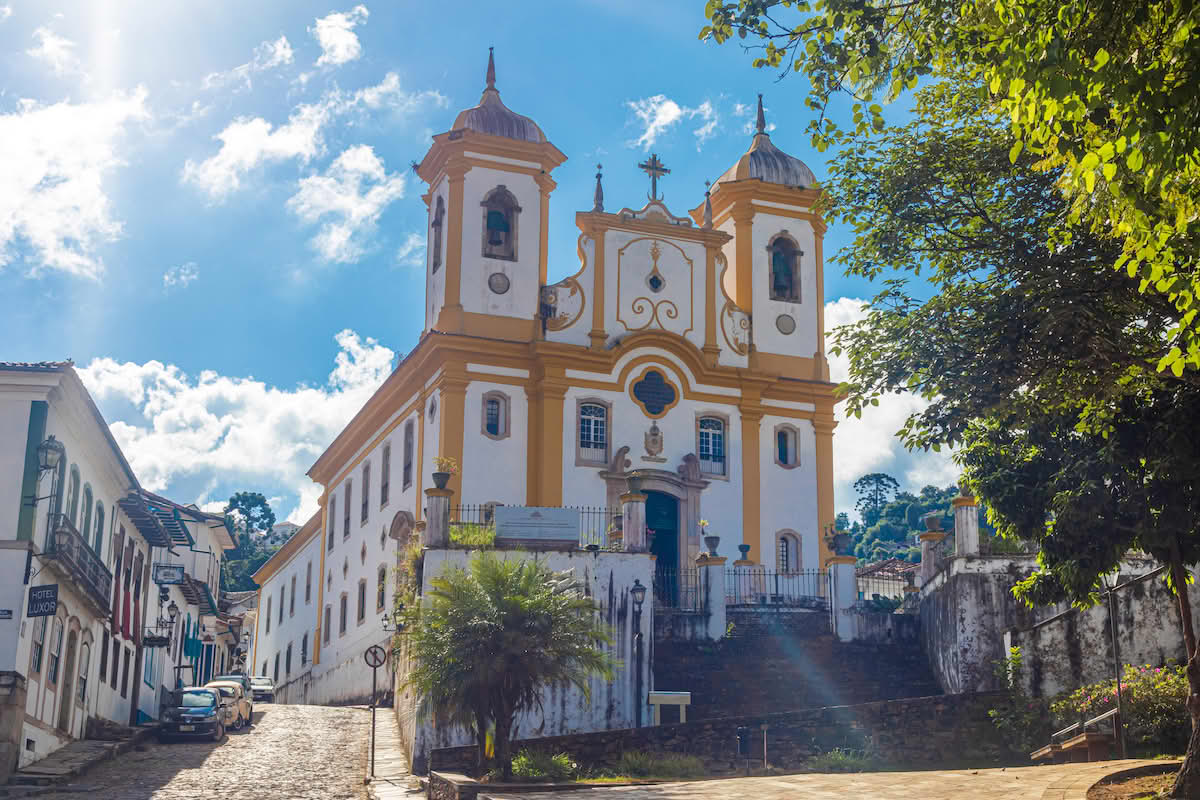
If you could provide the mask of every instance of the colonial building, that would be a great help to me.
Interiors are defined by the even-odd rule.
[[[460,504],[615,508],[633,478],[648,496],[646,514],[659,571],[664,578],[692,564],[701,549],[701,519],[721,538],[720,554],[790,570],[822,567],[829,555],[821,532],[834,521],[832,466],[834,387],[829,381],[823,336],[822,220],[813,207],[819,193],[809,167],[777,148],[767,132],[760,98],[756,131],[747,150],[685,214],[671,210],[656,185],[669,172],[655,155],[638,165],[649,174],[649,202],[607,211],[599,173],[591,208],[577,213],[579,264],[569,277],[551,283],[547,247],[553,172],[566,159],[536,123],[502,103],[491,56],[479,105],[461,112],[446,132],[438,134],[416,170],[427,186],[428,230],[424,330],[419,342],[310,469],[309,475],[324,488],[315,546],[298,533],[278,557],[314,546],[319,553],[312,701],[342,701],[364,697],[370,674],[361,661],[365,644],[386,641],[375,593],[387,597],[388,563],[422,517],[435,456],[451,457],[462,467],[448,482]]]
[[[161,688],[174,686],[175,664],[204,657],[205,647],[185,644],[198,636],[218,588],[222,549],[232,545],[222,517],[172,503],[143,489],[70,362],[36,363],[0,363],[0,687],[0,774],[41,758],[73,739],[82,738],[93,720],[129,725],[157,716]],[[153,564],[183,564],[183,584],[151,589]]]

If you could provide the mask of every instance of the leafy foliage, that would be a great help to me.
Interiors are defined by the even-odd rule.
[[[263,542],[262,535],[271,531],[276,521],[276,517],[264,495],[260,493],[243,491],[233,495],[224,511],[234,518],[236,548],[228,553],[222,563],[222,588],[226,591],[251,591],[258,588],[251,576],[265,563],[278,548],[269,546]]]
[[[462,547],[473,548],[489,548],[494,545],[496,532],[494,525],[482,525],[474,523],[464,523],[462,524],[452,524],[449,533],[449,537],[452,544]]]
[[[1174,663],[1161,667],[1125,665],[1122,677],[1121,697],[1128,744],[1144,752],[1181,752],[1186,748],[1191,726],[1184,706],[1189,691],[1187,678],[1183,667]],[[1099,715],[1115,707],[1117,690],[1115,678],[1082,687],[1055,701],[1050,709],[1063,725]]]
[[[1030,753],[1046,744],[1051,732],[1050,711],[1048,702],[1044,699],[1030,697],[1022,687],[1026,686],[1023,676],[1025,668],[1020,647],[1013,647],[1006,658],[995,663],[995,673],[999,684],[1006,687],[1009,693],[1009,703],[996,709],[991,709],[988,713],[994,725],[1000,730],[1012,749],[1024,753]]]
[[[861,563],[868,563],[894,558],[900,558],[914,563],[920,560],[920,547],[914,544],[915,535],[925,530],[924,518],[927,514],[940,513],[944,515],[942,528],[948,530],[952,527],[952,516],[949,511],[951,500],[959,494],[956,486],[941,488],[926,485],[917,496],[907,491],[901,491],[879,509],[876,523],[869,526],[857,523],[849,527],[854,544],[854,553]],[[994,538],[994,529],[986,520],[986,510],[980,507],[980,537]],[[994,540],[989,546],[996,552]]]
[[[1175,325],[1158,343],[1155,362],[1178,377],[1186,366],[1200,367],[1200,248],[1196,247],[1200,224],[1200,70],[1200,6],[1188,0],[1148,0],[1134,4],[1113,0],[880,0],[801,0],[708,0],[702,37],[722,42],[735,35],[761,43],[762,52],[753,65],[806,73],[811,86],[806,105],[820,112],[812,124],[813,144],[822,150],[845,136],[824,113],[831,98],[842,91],[851,95],[854,133],[861,136],[885,129],[880,100],[891,101],[926,78],[960,77],[954,100],[983,99],[1005,115],[1000,145],[1012,163],[1031,153],[1063,211],[1046,232],[1048,241],[1066,245],[1081,230],[1108,238],[1119,254],[1104,265],[1139,279],[1138,291],[1158,293],[1180,312]]]
[[[856,480],[853,487],[858,495],[856,506],[867,526],[873,525],[878,521],[880,513],[884,505],[899,489],[899,484],[892,476],[882,473],[872,473],[863,476]]]
[[[617,774],[637,778],[682,779],[702,777],[708,775],[703,761],[699,757],[677,753],[654,753],[642,751],[625,751],[621,755],[616,768]]]
[[[589,680],[595,676],[611,679],[616,663],[605,647],[611,643],[610,632],[570,572],[557,573],[524,555],[507,559],[487,550],[471,558],[468,569],[450,567],[433,581],[428,604],[415,604],[406,611],[407,655],[416,663],[405,679],[427,706],[446,721],[474,731],[482,767],[488,730],[493,730],[496,761],[506,778],[512,769],[510,745],[516,715],[541,708],[542,691],[551,684],[568,684],[589,696]]]
[[[543,751],[523,749],[512,760],[512,776],[527,780],[545,780],[559,782],[570,780],[578,774],[578,766],[567,753],[552,754]]]

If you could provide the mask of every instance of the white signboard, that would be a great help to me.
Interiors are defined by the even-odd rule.
[[[578,541],[580,528],[580,513],[579,509],[537,507],[497,506],[494,510],[496,538],[556,541]]]
[[[183,565],[175,565],[157,563],[153,565],[152,579],[155,584],[162,585],[176,585],[184,583],[184,577],[185,573]]]

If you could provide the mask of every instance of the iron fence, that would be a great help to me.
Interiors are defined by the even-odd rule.
[[[885,575],[856,575],[856,598],[860,606],[880,611],[893,611],[902,605],[905,595],[905,588],[909,583],[909,574],[889,574]]]
[[[664,565],[657,565],[653,580],[653,594],[656,607],[693,611],[700,611],[704,609],[704,595],[700,580],[699,570],[695,568],[686,568],[681,570],[675,567]]]
[[[452,541],[462,544],[473,544],[490,543],[495,538],[495,509],[503,504],[490,503],[473,505],[467,504],[451,506],[449,519]],[[593,545],[603,548],[614,546],[618,540],[611,536],[610,531],[620,527],[621,510],[603,507],[566,507],[579,513],[578,541],[581,548]]]
[[[829,609],[829,576],[825,569],[806,569],[783,571],[766,567],[735,567],[726,569],[725,581],[726,605],[784,606],[819,609]]]

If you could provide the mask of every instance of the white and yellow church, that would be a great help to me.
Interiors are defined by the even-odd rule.
[[[420,341],[313,465],[308,475],[324,488],[320,513],[255,577],[261,581],[289,568],[294,603],[298,578],[316,604],[304,635],[321,673],[359,662],[364,645],[384,638],[377,613],[391,595],[387,565],[394,564],[395,541],[420,521],[435,456],[452,457],[462,468],[448,483],[457,503],[615,508],[637,470],[659,564],[689,566],[701,550],[701,518],[720,539],[720,554],[790,571],[823,567],[829,555],[822,533],[834,520],[832,463],[835,387],[830,381],[823,334],[822,219],[813,206],[819,194],[813,173],[804,163],[778,149],[766,131],[761,100],[750,148],[712,184],[696,207],[677,215],[665,205],[655,186],[666,170],[655,155],[639,165],[649,173],[652,192],[644,207],[607,210],[598,173],[593,208],[577,213],[579,267],[570,277],[550,284],[547,246],[554,170],[566,160],[536,123],[502,103],[491,55],[480,104],[459,113],[448,131],[438,135],[415,170],[427,185],[428,228],[424,328]]]

